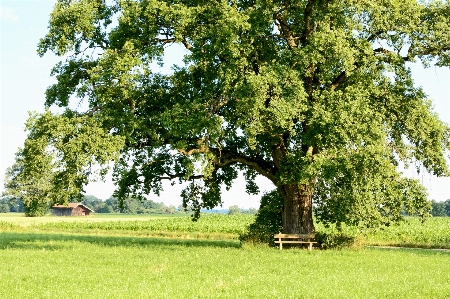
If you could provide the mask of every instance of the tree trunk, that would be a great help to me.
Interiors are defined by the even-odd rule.
[[[290,234],[310,234],[315,233],[315,230],[313,222],[312,207],[313,188],[307,185],[291,184],[280,186],[280,191],[284,198],[284,204],[282,217],[283,233]]]

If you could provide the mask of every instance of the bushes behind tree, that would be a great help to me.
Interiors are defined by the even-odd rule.
[[[263,243],[268,244],[274,244],[273,235],[282,231],[282,218],[283,198],[276,189],[267,193],[262,196],[259,210],[256,215],[255,222],[249,225],[246,233],[242,234],[239,238],[241,242]]]

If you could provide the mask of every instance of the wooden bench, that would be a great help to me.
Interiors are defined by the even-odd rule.
[[[315,238],[315,234],[275,234],[273,238],[278,239],[274,242],[279,245],[281,251],[282,249],[282,244],[309,244],[308,249],[312,251],[312,248],[313,244],[318,243],[313,239]]]

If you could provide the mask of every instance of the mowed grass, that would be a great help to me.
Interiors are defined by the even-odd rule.
[[[237,239],[236,226],[244,226],[251,216],[233,217],[222,215],[201,218],[195,232],[190,225],[168,228],[164,236],[153,235],[150,224],[154,221],[168,225],[174,218],[181,223],[189,217],[160,218],[148,217],[143,223],[147,227],[136,230],[136,219],[111,220],[86,222],[87,218],[63,218],[66,223],[79,219],[71,224],[86,223],[78,228],[68,228],[58,222],[44,222],[31,226],[11,222],[9,217],[0,215],[0,298],[450,298],[450,252],[444,251],[413,249],[380,249],[372,248],[333,250],[317,250],[291,249],[282,251],[264,246],[242,245]],[[116,229],[102,229],[101,224],[107,225],[116,221]],[[215,234],[216,238],[207,238]],[[97,225],[89,226],[89,222]]]

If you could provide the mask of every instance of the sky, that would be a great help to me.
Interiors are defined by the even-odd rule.
[[[4,176],[6,169],[14,163],[15,152],[22,146],[25,139],[24,124],[28,117],[28,111],[44,112],[44,94],[47,87],[54,83],[55,79],[50,76],[51,69],[60,59],[49,52],[42,59],[36,54],[37,45],[39,41],[46,33],[50,13],[55,2],[54,0],[0,0],[0,152],[0,194],[4,189]],[[450,69],[433,67],[425,69],[417,64],[411,65],[415,84],[421,86],[433,101],[435,110],[443,121],[450,124]],[[223,208],[227,208],[231,205],[237,205],[243,208],[258,207],[261,194],[250,196],[245,193],[245,182],[241,176],[235,182],[230,191],[224,191],[223,196],[224,201]],[[437,178],[427,174],[418,174],[411,170],[407,174],[421,180],[428,190],[430,199],[442,201],[450,198],[450,178]],[[149,195],[150,199],[170,205],[177,206],[181,204],[180,192],[181,186],[167,184],[159,198],[154,195]],[[111,181],[92,183],[86,187],[86,194],[94,195],[102,199],[108,199],[114,190],[114,186]],[[273,183],[264,178],[260,178],[257,182],[262,192],[274,189]],[[181,57],[174,51],[168,51],[166,67]]]

